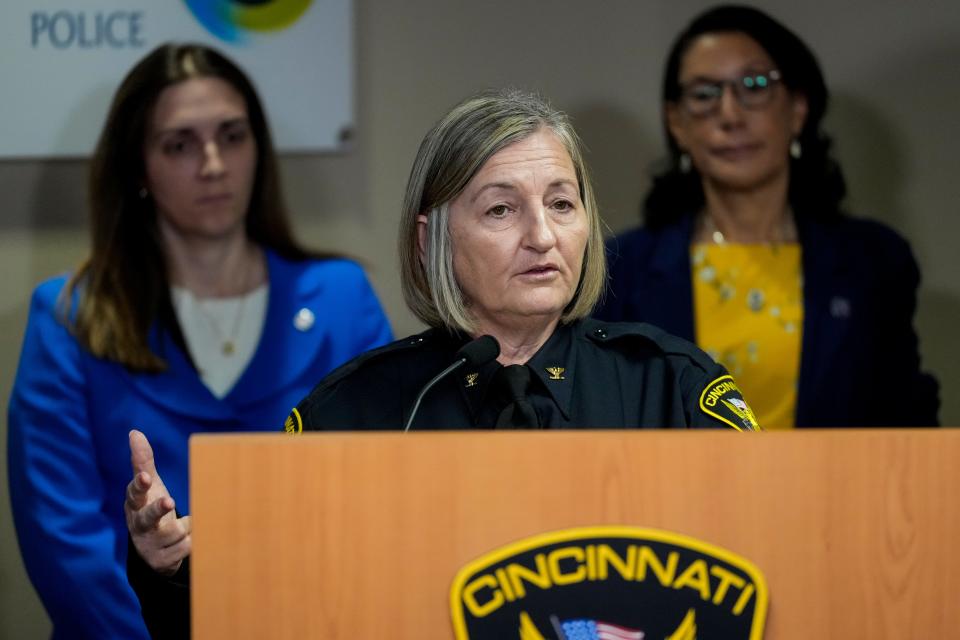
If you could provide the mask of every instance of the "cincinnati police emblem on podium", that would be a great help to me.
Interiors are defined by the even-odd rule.
[[[761,640],[769,601],[765,578],[749,560],[720,547],[683,535],[659,530],[618,526],[599,526],[550,532],[521,540],[487,553],[459,570],[451,589],[451,612],[456,640],[688,640],[716,638],[727,640]]]

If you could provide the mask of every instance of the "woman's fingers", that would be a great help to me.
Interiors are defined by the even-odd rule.
[[[173,575],[178,571],[184,559],[190,554],[192,542],[191,537],[187,535],[174,544],[156,551],[148,562],[155,571],[167,575]]]
[[[152,479],[158,476],[155,465],[152,447],[144,434],[137,430],[131,430],[128,435],[129,443],[131,454],[131,463],[133,471],[135,475],[141,472],[146,472]]]
[[[130,509],[134,511],[141,509],[147,504],[149,490],[152,485],[152,481],[149,475],[143,472],[136,473],[132,481],[127,485],[126,496],[126,506]]]
[[[152,448],[145,435],[137,430],[131,430],[128,437],[131,455],[132,479],[127,486],[124,508],[127,519],[127,525],[136,550],[155,571],[169,575],[176,572],[191,549],[192,519],[188,516],[175,518],[175,502],[167,491],[156,470]]]
[[[159,529],[163,518],[168,514],[174,511],[175,505],[173,499],[168,496],[164,496],[149,503],[146,506],[134,511],[130,528],[132,534],[145,533]]]

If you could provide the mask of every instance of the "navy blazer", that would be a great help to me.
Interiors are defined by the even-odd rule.
[[[890,228],[873,221],[842,216],[822,220],[800,217],[796,218],[802,253],[804,318],[795,425],[806,427],[866,426],[936,426],[939,405],[938,384],[932,376],[921,372],[917,337],[912,324],[920,275],[908,243]],[[688,214],[675,224],[656,229],[636,228],[608,241],[607,250],[611,280],[607,296],[594,315],[602,320],[649,322],[690,341],[695,339],[690,253],[694,217]]]

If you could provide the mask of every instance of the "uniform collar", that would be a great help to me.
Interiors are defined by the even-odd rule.
[[[576,338],[580,322],[574,322],[569,324],[560,324],[548,340],[527,364],[542,387],[546,389],[566,420],[570,420],[570,411],[575,381],[574,376],[576,369],[577,343]]]
[[[479,368],[463,368],[455,374],[456,383],[467,406],[474,424],[479,423],[482,417],[492,379],[501,366],[495,359]],[[451,355],[470,340],[470,336],[458,333],[448,338],[450,342],[448,347]]]
[[[569,421],[576,360],[576,328],[580,323],[575,322],[568,325],[560,324],[548,340],[526,364],[531,371],[535,385],[545,390],[563,415]],[[495,361],[477,369],[461,371],[457,376],[457,384],[470,411],[473,422],[478,423],[488,409],[487,405],[491,382],[493,378],[502,365]],[[451,345],[454,351],[466,342],[467,338],[460,336],[460,340]]]

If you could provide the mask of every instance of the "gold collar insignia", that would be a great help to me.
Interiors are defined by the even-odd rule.
[[[546,367],[545,369],[550,375],[550,380],[565,380],[564,376],[562,375],[565,371],[565,368],[561,367]]]

